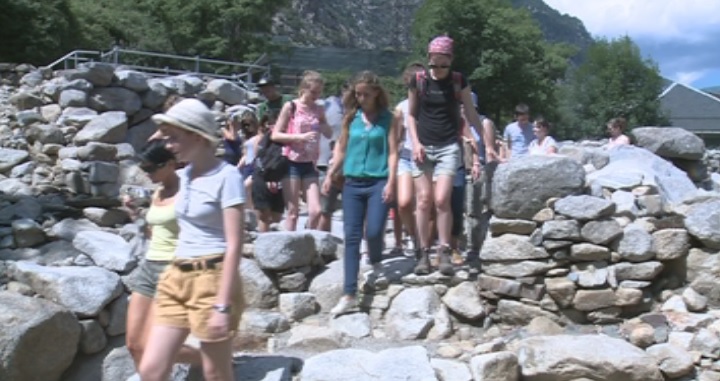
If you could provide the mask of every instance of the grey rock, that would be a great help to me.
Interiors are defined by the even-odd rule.
[[[7,148],[0,148],[0,173],[4,173],[10,170],[17,165],[22,163],[29,159],[29,153],[24,150],[19,150]]]
[[[473,377],[467,365],[463,362],[452,360],[433,358],[430,361],[431,365],[434,369],[440,380],[467,381],[473,381]]]
[[[578,222],[574,220],[554,220],[545,222],[542,227],[542,234],[545,239],[564,240],[576,241],[580,239],[580,227]]]
[[[46,267],[24,261],[18,261],[13,264],[13,274],[16,279],[31,286],[36,293],[63,306],[80,316],[95,316],[112,300],[121,294],[122,286],[119,275],[102,268],[96,267],[74,267],[70,266],[58,267]],[[86,287],[91,284],[94,287]]]
[[[694,362],[692,356],[686,351],[670,344],[657,344],[646,349],[647,353],[655,358],[662,373],[667,377],[671,379],[679,378],[689,374],[694,370]]]
[[[632,306],[637,305],[641,303],[643,299],[643,291],[637,288],[620,287],[615,290],[616,298],[616,306]]]
[[[616,250],[623,259],[633,262],[639,262],[646,261],[655,257],[655,253],[653,251],[653,237],[644,229],[640,225],[633,223],[624,228],[623,236],[617,244]]]
[[[577,278],[576,283],[582,287],[589,288],[597,288],[606,285],[608,281],[608,272],[607,263],[603,262],[596,262],[592,263],[583,263],[572,265],[571,272],[568,276],[570,278]]]
[[[255,257],[259,266],[264,269],[273,270],[285,270],[310,265],[316,260],[317,256],[314,237],[310,234],[305,232],[269,232],[258,236],[254,243],[255,247]]]
[[[372,332],[372,323],[369,315],[365,313],[353,313],[351,314],[346,314],[333,318],[330,323],[331,328],[347,336],[355,338],[361,338],[370,336]]]
[[[232,105],[243,104],[247,102],[247,95],[245,90],[236,84],[228,80],[222,79],[214,79],[207,83],[206,90],[215,95],[217,99],[228,105]]]
[[[116,183],[119,175],[119,167],[117,164],[104,162],[100,161],[96,161],[88,163],[89,171],[88,181],[92,184],[112,183]]]
[[[686,215],[685,222],[685,226],[690,234],[701,241],[706,247],[714,249],[720,249],[720,199],[692,205]]]
[[[249,307],[264,308],[272,308],[276,306],[278,302],[279,292],[275,287],[271,280],[260,268],[255,261],[248,259],[242,259],[240,263],[240,278],[242,283],[245,302]]]
[[[689,350],[698,352],[707,357],[716,357],[720,352],[720,339],[716,333],[706,328],[702,328],[694,335],[691,341]]]
[[[104,88],[94,89],[90,94],[88,101],[89,107],[99,112],[116,111],[124,112],[127,116],[131,116],[138,112],[142,107],[142,100],[138,94],[128,89],[119,87],[110,87]]]
[[[541,259],[548,258],[549,254],[540,248],[535,247],[530,241],[530,237],[512,234],[504,234],[504,235],[487,239],[482,248],[480,254],[480,258],[485,261],[514,261],[532,259]]]
[[[42,98],[30,92],[26,91],[19,91],[8,98],[9,103],[14,106],[19,110],[24,110],[33,109],[44,105]]]
[[[490,220],[490,231],[493,235],[497,236],[508,233],[522,235],[530,235],[537,227],[537,222],[520,219],[504,219],[493,216]]]
[[[279,333],[287,331],[290,329],[290,323],[283,313],[254,309],[249,309],[244,311],[242,317],[240,325],[240,331],[246,332]]]
[[[87,124],[98,116],[98,113],[94,110],[84,107],[80,108],[70,107],[65,109],[64,109],[61,115],[57,121],[57,124],[63,126],[69,126],[82,127],[87,125]]]
[[[660,195],[645,195],[637,197],[637,204],[639,208],[639,212],[638,215],[643,216],[661,216],[666,214],[666,210],[664,202]]]
[[[545,284],[547,292],[558,305],[562,307],[567,307],[571,305],[574,299],[576,288],[576,283],[566,278],[545,278]]]
[[[392,303],[386,314],[386,334],[391,338],[398,340],[411,340],[423,338],[426,336],[434,321],[434,316],[440,306],[441,302],[439,298],[432,287],[427,287],[405,289],[393,299]]]
[[[83,107],[87,106],[88,100],[88,96],[86,92],[78,90],[72,89],[69,89],[61,91],[58,103],[62,108],[73,107]]]
[[[543,316],[540,316],[533,319],[532,320],[525,329],[528,335],[535,336],[558,335],[563,333],[565,331],[563,329],[558,323]]]
[[[492,353],[475,356],[470,360],[470,367],[475,380],[500,381],[519,381],[519,366],[517,356],[511,352],[496,352]]]
[[[72,219],[68,218],[61,221],[52,226],[48,234],[50,237],[62,239],[68,241],[73,241],[75,237],[79,232],[86,231],[97,231],[101,228],[87,219]]]
[[[132,246],[119,236],[113,234],[100,231],[83,231],[78,233],[73,240],[74,247],[91,257],[94,263],[101,267],[112,271],[121,272],[125,272],[129,270],[136,264],[134,256],[132,254]]]
[[[18,179],[7,179],[5,180],[0,180],[0,193],[4,193],[5,195],[17,197],[28,196],[33,196],[33,190],[29,185]]]
[[[632,130],[633,137],[635,137],[637,146],[642,147],[662,157],[695,160],[702,159],[705,152],[705,144],[701,138],[686,129],[677,127],[637,127]]]
[[[343,294],[344,274],[343,261],[334,261],[328,265],[324,271],[313,279],[308,290],[316,296],[316,300],[320,306],[322,311],[326,312],[333,308]]]
[[[673,295],[664,302],[661,308],[661,311],[669,311],[684,312],[688,312],[687,307],[684,302],[682,297],[678,295]]]
[[[281,293],[279,299],[279,310],[291,320],[298,321],[312,315],[316,312],[316,303],[314,295],[310,293]]]
[[[151,120],[147,120],[135,125],[130,127],[125,138],[126,142],[132,145],[132,146],[136,152],[141,152],[142,148],[146,145],[148,140],[157,130],[157,125]]]
[[[584,335],[580,336],[558,335],[557,336],[533,337],[523,340],[519,343],[517,353],[518,361],[521,367],[522,380],[527,381],[569,381],[583,379],[639,381],[660,381],[664,379],[654,359],[642,350],[622,340],[598,335]]]
[[[453,320],[448,309],[445,305],[441,305],[438,311],[435,315],[433,326],[427,336],[428,340],[443,340],[449,337],[453,334],[454,327]]]
[[[36,123],[40,123],[47,122],[43,118],[41,113],[35,109],[25,110],[17,112],[15,116],[18,122],[22,126],[30,126]]]
[[[150,79],[148,82],[148,89],[143,96],[142,100],[143,106],[149,109],[155,110],[161,107],[167,98],[170,92],[168,90],[163,84],[159,82],[159,79]]]
[[[294,348],[323,352],[321,351],[330,351],[339,348],[343,346],[343,339],[341,334],[335,330],[324,326],[297,325],[290,332],[290,336],[287,341],[287,347]]]
[[[631,280],[649,281],[655,279],[660,273],[664,267],[661,262],[651,261],[652,262],[636,263],[634,264],[625,262],[617,263],[614,267],[615,276],[618,281]]]
[[[35,87],[41,84],[44,79],[43,74],[39,71],[32,71],[22,76],[20,80],[20,84],[29,86],[30,87]]]
[[[126,332],[126,326],[128,307],[129,303],[128,294],[122,294],[109,304],[107,308],[109,315],[109,320],[105,330],[108,336],[113,336],[124,335]]]
[[[539,316],[545,317],[555,322],[559,322],[559,318],[553,313],[546,311],[539,307],[508,299],[501,299],[497,304],[496,318],[503,323],[511,325],[527,325],[534,319]]]
[[[101,381],[118,381],[120,380],[125,381],[130,379],[135,373],[135,365],[129,351],[125,345],[124,347],[115,348],[107,355],[102,363],[102,377]]]
[[[83,145],[93,141],[112,144],[120,143],[124,141],[127,130],[127,118],[125,112],[115,111],[108,111],[94,118],[81,130],[77,134],[74,139],[75,144],[79,145]]]
[[[107,338],[103,329],[97,320],[94,319],[80,320],[81,332],[80,343],[79,347],[82,353],[87,354],[93,354],[102,351],[107,344]]]
[[[45,234],[41,226],[33,220],[29,219],[20,219],[12,222],[13,234],[16,246],[21,248],[24,247],[32,247],[45,242]]]
[[[343,256],[338,254],[338,249],[342,250],[342,246],[343,240],[340,238],[328,232],[314,230],[308,231],[313,237],[315,241],[315,247],[319,256],[328,261],[338,259]]]
[[[128,89],[138,93],[141,93],[149,89],[148,82],[148,76],[144,73],[136,71],[128,70],[118,70],[114,72],[114,79],[117,84]]]
[[[114,68],[111,64],[96,62],[90,62],[92,63],[81,64],[78,69],[64,71],[63,75],[69,82],[77,79],[83,79],[88,81],[95,86],[108,86],[111,84],[114,72]]]
[[[77,153],[78,160],[87,161],[94,161],[111,162],[117,160],[118,149],[116,145],[96,142],[90,142],[86,145],[78,148]]]
[[[707,306],[708,302],[708,298],[695,291],[692,287],[688,287],[683,291],[682,296],[683,300],[687,307],[689,311],[694,312],[699,312],[705,310]]]
[[[501,218],[518,218],[530,220],[539,211],[545,207],[545,202],[552,197],[563,197],[568,195],[581,193],[585,182],[585,172],[580,164],[569,158],[528,156],[499,165],[494,177],[492,186],[493,190],[492,209],[495,215]]]
[[[573,301],[574,308],[580,311],[593,311],[614,306],[616,302],[615,294],[612,289],[588,290],[581,289],[576,292]]]
[[[58,380],[61,374],[70,366],[77,351],[81,333],[80,325],[72,313],[47,300],[23,296],[10,292],[0,291],[0,323],[4,328],[0,332],[0,352],[2,360],[0,364],[0,380]]]
[[[615,211],[615,205],[610,201],[603,199],[586,195],[580,195],[576,196],[567,196],[559,200],[555,203],[554,210],[558,213],[577,220],[595,220],[611,216]]]
[[[517,281],[504,278],[489,276],[485,274],[481,274],[478,278],[478,285],[481,289],[493,292],[494,294],[526,299],[539,300],[542,298],[544,291],[544,287],[541,285],[528,284]]]
[[[40,124],[28,128],[26,134],[27,139],[31,142],[39,142],[42,144],[65,144],[65,138],[62,132],[58,127],[51,125]]]
[[[611,198],[612,202],[614,202],[616,206],[616,215],[623,216],[633,217],[638,215],[640,211],[637,204],[635,196],[631,192],[620,190],[613,192]]]
[[[476,320],[482,318],[485,314],[485,310],[477,287],[471,282],[464,282],[448,290],[448,291],[442,298],[443,303],[451,310],[464,318],[471,320]]]
[[[587,243],[579,243],[581,244],[576,244],[571,247],[570,254],[572,260],[581,261],[604,261],[610,259],[610,253],[609,249],[603,246]]]
[[[123,161],[124,160],[134,159],[136,156],[136,151],[133,146],[127,143],[120,143],[115,145],[117,154],[116,155],[117,160]]]
[[[657,231],[652,234],[653,242],[653,250],[656,254],[656,259],[663,261],[678,259],[687,255],[691,246],[688,232],[684,229],[666,229]]]
[[[394,380],[417,381],[433,381],[437,380],[435,373],[430,363],[426,349],[420,346],[412,346],[410,347],[393,348],[374,353],[366,350],[354,349],[343,349],[320,354],[306,359],[300,378],[304,381],[371,381]]]
[[[559,150],[559,154],[573,159],[584,165],[591,164],[596,169],[601,169],[607,165],[609,161],[609,157],[606,151],[600,148],[563,144]]]
[[[524,261],[510,262],[484,263],[482,269],[484,273],[492,276],[512,278],[521,278],[525,277],[545,274],[548,271],[558,266],[557,262],[549,261],[544,261],[522,260]]]

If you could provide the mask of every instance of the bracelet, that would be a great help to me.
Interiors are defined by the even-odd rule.
[[[211,307],[218,312],[226,314],[230,313],[231,311],[232,306],[229,304],[215,304]]]

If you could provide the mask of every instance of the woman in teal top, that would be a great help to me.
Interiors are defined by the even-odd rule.
[[[357,281],[360,263],[360,244],[365,230],[370,260],[373,267],[373,276],[376,281],[383,276],[381,263],[384,233],[389,207],[394,197],[395,182],[398,157],[397,127],[398,121],[389,109],[388,95],[373,72],[365,71],[358,74],[353,82],[352,90],[346,93],[343,100],[346,112],[343,121],[342,132],[333,154],[334,162],[322,186],[323,193],[327,195],[331,186],[331,180],[341,167],[346,179],[342,197],[345,240],[344,283],[344,295],[330,313],[337,315],[356,307]]]

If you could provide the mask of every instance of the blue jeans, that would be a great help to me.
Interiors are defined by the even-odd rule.
[[[385,228],[390,204],[383,203],[382,194],[388,179],[366,178],[368,179],[346,178],[342,193],[343,216],[345,241],[344,280],[344,294],[354,296],[358,288],[358,279],[360,263],[360,246],[364,229],[371,263],[381,263]]]

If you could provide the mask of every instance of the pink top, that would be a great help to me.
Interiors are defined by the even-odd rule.
[[[292,134],[300,134],[314,131],[319,132],[320,126],[320,115],[323,111],[319,105],[308,106],[294,100],[295,108],[295,113],[290,118],[288,124],[287,133]],[[297,162],[316,162],[319,156],[319,138],[313,141],[303,142],[293,142],[286,145],[284,149],[283,153],[290,161]]]

